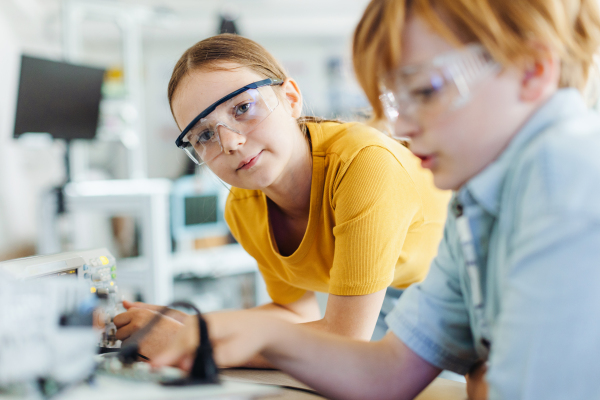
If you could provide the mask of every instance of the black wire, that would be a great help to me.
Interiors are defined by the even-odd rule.
[[[190,303],[182,301],[171,303],[170,307],[187,307],[193,309],[199,317],[199,324],[200,346],[204,346],[207,345],[211,347],[208,333],[208,329],[205,320],[201,317],[201,313],[197,307]]]
[[[218,369],[214,360],[212,346],[209,337],[207,325],[199,310],[193,304],[186,302],[173,302],[172,307],[187,307],[193,309],[197,314],[199,334],[199,345],[196,350],[196,354],[189,378],[180,381],[166,382],[163,384],[170,385],[207,384],[219,383]]]
[[[119,360],[125,364],[130,364],[137,360],[137,356],[150,360],[139,353],[139,342],[160,320],[172,307],[183,307],[195,310],[198,321],[199,335],[199,345],[197,349],[195,358],[189,378],[181,380],[169,382],[168,385],[183,385],[203,383],[219,383],[218,370],[213,357],[213,351],[208,332],[207,324],[198,308],[189,302],[181,301],[176,301],[160,309],[155,317],[141,329],[132,335],[125,346],[119,351]]]

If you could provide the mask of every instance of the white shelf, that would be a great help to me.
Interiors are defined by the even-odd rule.
[[[173,276],[184,275],[188,275],[196,277],[217,277],[258,271],[257,264],[255,260],[238,244],[230,244],[222,246],[192,251],[179,252],[173,253],[171,265],[171,269]]]

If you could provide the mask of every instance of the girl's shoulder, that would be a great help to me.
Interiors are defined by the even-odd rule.
[[[254,190],[238,188],[232,186],[229,191],[229,194],[227,198],[227,203],[247,202],[251,202],[260,201],[262,194],[261,190]]]
[[[254,224],[259,222],[265,210],[263,206],[264,202],[263,197],[263,193],[259,190],[251,190],[231,187],[230,192],[227,198],[224,213],[225,218],[234,236],[240,228],[239,224],[243,225],[250,221],[250,225]]]

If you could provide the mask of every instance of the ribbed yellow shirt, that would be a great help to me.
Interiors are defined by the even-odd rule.
[[[233,235],[249,254],[256,259],[271,298],[275,303],[286,304],[297,300],[307,291],[317,291],[340,295],[361,295],[373,293],[390,286],[403,288],[424,279],[441,239],[450,193],[434,189],[430,172],[422,169],[419,160],[406,148],[377,130],[358,123],[343,124],[328,122],[319,124],[309,123],[313,162],[309,219],[306,231],[300,245],[292,255],[286,257],[279,254],[270,228],[266,197],[262,191],[233,188],[227,200],[225,218]]]

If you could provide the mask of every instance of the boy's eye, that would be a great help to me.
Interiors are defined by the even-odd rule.
[[[423,103],[425,103],[432,100],[438,92],[439,92],[440,88],[434,87],[424,87],[426,88],[421,88],[412,90],[411,93],[411,97],[417,101]]]

